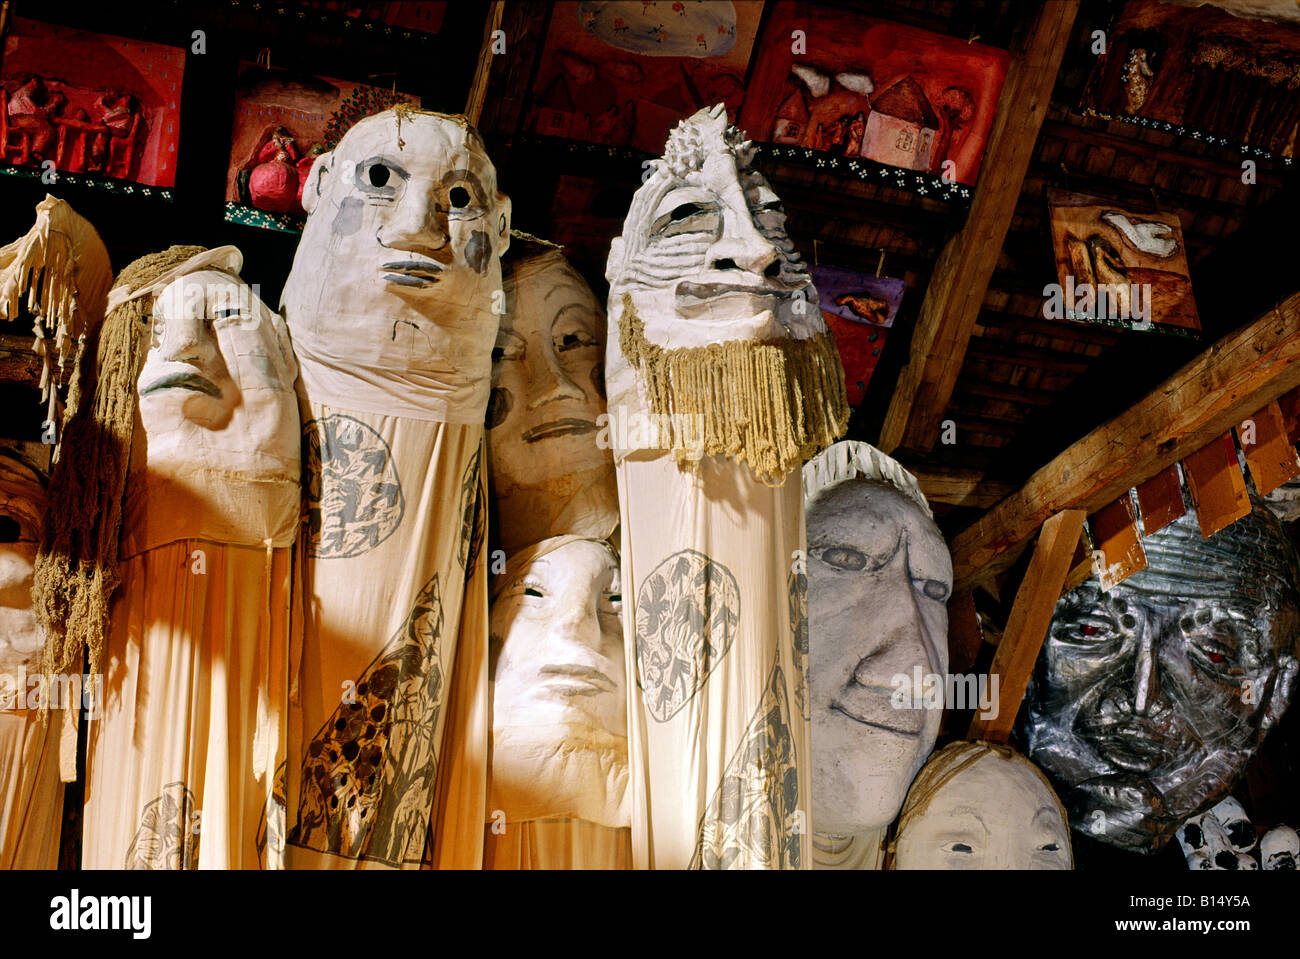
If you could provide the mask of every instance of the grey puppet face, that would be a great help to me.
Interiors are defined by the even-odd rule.
[[[1110,845],[1152,853],[1163,846],[1185,820],[1225,797],[1265,735],[1289,705],[1297,671],[1295,648],[1300,628],[1300,578],[1295,553],[1278,521],[1257,502],[1252,514],[1205,542],[1191,513],[1145,540],[1149,567],[1105,594],[1092,580],[1060,599],[1027,696],[1029,756],[1057,782],[1074,828]]]
[[[809,639],[813,774],[813,823],[815,831],[836,835],[849,835],[885,826],[896,816],[913,777],[931,751],[937,736],[942,710],[894,708],[897,675],[912,680],[914,669],[943,676],[948,666],[946,601],[952,585],[951,556],[934,522],[911,499],[884,482],[856,478],[830,487],[810,499],[807,512]]]

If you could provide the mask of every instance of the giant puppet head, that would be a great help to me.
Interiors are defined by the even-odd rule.
[[[501,545],[510,553],[560,532],[609,537],[618,523],[617,495],[610,446],[597,442],[599,426],[605,413],[604,372],[605,314],[594,293],[557,248],[546,247],[507,264],[505,280],[506,305],[493,354],[492,390],[487,417],[490,477],[498,508]]]
[[[1192,511],[1143,540],[1148,566],[1105,593],[1093,579],[1060,598],[1026,698],[1028,753],[1059,785],[1074,828],[1111,845],[1147,853],[1160,849],[1186,819],[1213,806],[1226,796],[1266,734],[1290,704],[1297,674],[1297,640],[1300,636],[1300,572],[1295,551],[1277,518],[1256,499],[1252,512],[1206,541]]]
[[[610,430],[617,457],[638,449],[672,449],[679,459],[720,454],[745,463],[762,479],[776,480],[836,438],[848,424],[843,372],[807,269],[785,231],[785,216],[778,197],[752,163],[755,150],[729,122],[721,103],[683,120],[669,135],[663,158],[652,162],[653,171],[634,197],[621,235],[612,241],[608,263],[610,332],[606,363],[611,423],[633,416],[650,417],[649,430]]]
[[[301,201],[309,214],[282,300],[309,398],[350,408],[450,422],[480,422],[488,396],[492,350],[501,303],[500,255],[509,244],[510,200],[497,189],[496,173],[479,134],[464,117],[428,112],[402,105],[355,123],[332,151],[321,155],[311,167]]]
[[[512,822],[566,816],[609,826],[629,826],[627,799],[627,709],[619,559],[606,541],[567,535],[549,538],[513,556],[498,581],[491,613],[492,749],[492,795],[489,809],[501,808]]]
[[[234,246],[211,250],[179,246],[136,260],[120,273],[110,296],[98,350],[96,381],[69,425],[51,484],[51,502],[37,560],[34,594],[37,616],[46,632],[47,667],[56,672],[78,667],[82,647],[90,650],[90,671],[96,673],[106,634],[109,601],[118,584],[117,560],[166,543],[194,537],[230,544],[288,546],[295,539],[300,508],[300,464],[295,362],[284,323],[238,276],[243,257]]]
[[[812,726],[812,829],[823,835],[846,837],[880,829],[894,820],[914,776],[934,746],[943,710],[915,707],[912,695],[901,708],[898,690],[913,688],[916,675],[945,677],[948,663],[946,602],[952,587],[951,557],[916,480],[892,459],[865,443],[845,441],[832,445],[803,468],[807,519],[808,703]]]
[[[899,817],[889,865],[894,869],[1067,870],[1074,867],[1065,811],[1046,777],[1025,757],[1006,746],[958,740],[934,755],[916,777]]]

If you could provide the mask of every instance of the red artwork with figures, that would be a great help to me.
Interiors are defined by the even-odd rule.
[[[744,98],[744,78],[764,4],[745,0],[700,3],[695,0],[610,0],[555,3],[534,89],[537,93],[529,117],[529,127],[538,134],[632,148],[658,155],[671,127],[703,106],[724,102],[733,120]]]
[[[173,187],[179,134],[179,107],[185,56],[184,49],[76,30],[15,18],[4,44],[3,71],[0,76],[0,163],[43,168],[50,162],[58,172],[106,177],[161,187]]]
[[[278,229],[297,229],[304,214],[301,205],[302,188],[316,156],[332,148],[344,132],[358,120],[403,101],[418,104],[420,98],[373,86],[242,63],[236,89],[236,107],[226,188],[226,220]]]
[[[934,174],[950,181],[971,185],[976,180],[1009,60],[1004,50],[911,27],[861,16],[856,11],[805,7],[801,4],[780,3],[765,28],[755,71],[749,85],[741,125],[753,138],[871,160],[891,166]]]

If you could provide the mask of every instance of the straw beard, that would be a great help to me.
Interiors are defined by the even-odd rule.
[[[666,348],[650,342],[629,293],[623,291],[618,322],[620,347],[630,366],[639,372],[650,410],[661,424],[660,442],[673,452],[678,464],[705,455],[722,455],[749,466],[756,478],[769,485],[780,485],[788,473],[837,439],[847,428],[849,414],[842,367],[833,336],[828,330],[803,339],[733,340],[700,347]]]

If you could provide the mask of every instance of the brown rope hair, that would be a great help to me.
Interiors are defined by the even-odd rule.
[[[87,669],[92,675],[99,673],[108,627],[110,600],[119,583],[118,555],[124,491],[138,406],[137,381],[148,346],[153,297],[145,296],[122,303],[108,314],[100,331],[92,397],[83,403],[83,371],[78,370],[70,396],[61,455],[51,478],[49,500],[34,572],[33,609],[46,638],[40,663],[47,677],[72,671],[80,673],[83,653],[88,655]],[[119,274],[113,288],[125,286],[133,293],[205,249],[199,246],[175,246],[134,261]]]

